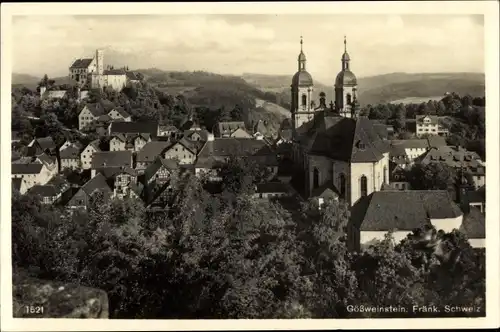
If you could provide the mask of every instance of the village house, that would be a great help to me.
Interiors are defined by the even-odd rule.
[[[247,132],[244,122],[218,122],[214,127],[214,136],[220,138],[227,138],[231,137],[234,138],[252,138],[252,135]]]
[[[479,155],[475,152],[469,151],[459,146],[440,146],[442,147],[430,149],[421,159],[421,164],[438,163],[443,163],[459,171],[464,171],[470,175],[476,189],[485,185],[485,166]]]
[[[145,201],[148,205],[158,193],[164,186],[170,183],[173,174],[179,170],[179,165],[175,160],[171,159],[165,159],[160,157],[156,157],[153,163],[148,166],[144,172],[145,197]]]
[[[245,157],[263,167],[267,168],[270,174],[270,178],[276,177],[278,169],[278,162],[276,154],[264,140],[258,140],[243,138],[216,138],[207,142],[198,155],[195,165],[195,174],[199,175],[203,173],[213,174],[226,162],[232,157]]]
[[[141,198],[142,193],[143,189],[143,185],[137,182],[138,174],[136,170],[128,166],[116,166],[112,167],[102,167],[97,170],[98,174],[102,174],[106,179],[108,183],[112,183],[111,187],[113,192],[112,197],[122,199],[126,197],[135,198]]]
[[[112,193],[113,193],[105,178],[102,174],[97,174],[84,184],[67,203],[66,207],[73,209],[81,208],[85,209],[88,207],[96,193],[102,194],[101,199],[105,200],[111,197]]]
[[[95,140],[91,142],[90,142],[80,154],[81,167],[84,169],[90,169],[92,164],[92,155],[97,152],[101,152],[99,145],[100,144],[99,140]]]
[[[61,200],[65,194],[70,188],[70,184],[63,178],[59,176],[55,176],[49,181],[44,185],[36,185],[31,188],[28,192],[28,194],[35,195],[39,197],[42,204],[53,204]]]
[[[389,166],[389,179],[390,187],[397,190],[410,190],[411,188],[410,183],[408,177],[408,170],[403,167],[399,164],[390,161]]]
[[[176,138],[180,135],[181,131],[176,127],[172,125],[159,125],[158,127],[158,131],[157,136],[160,137],[171,138],[175,139]]]
[[[351,218],[348,228],[348,242],[351,249],[358,250],[384,238],[389,231],[393,231],[394,240],[397,244],[415,229],[427,225],[446,232],[450,232],[454,229],[461,229],[463,214],[459,207],[453,201],[446,190],[436,190],[416,191],[381,191],[375,192],[358,201],[351,209]]]
[[[117,121],[115,122],[111,122],[108,128],[108,135],[111,136],[118,134],[128,135],[145,134],[149,134],[152,140],[157,137],[158,133],[158,122],[129,122]]]
[[[40,99],[43,100],[56,100],[61,99],[67,96],[67,91],[63,90],[48,90],[47,92],[47,88],[45,86],[41,86],[40,89]]]
[[[127,71],[126,74],[127,82],[135,84],[140,82],[141,80],[140,74],[132,71]]]
[[[256,198],[263,198],[267,199],[272,198],[277,198],[281,197],[290,196],[292,192],[290,186],[284,183],[280,182],[266,182],[257,184],[256,185],[256,190],[254,196]]]
[[[61,170],[66,169],[70,169],[74,170],[81,167],[81,161],[80,157],[81,145],[78,143],[73,143],[66,141],[59,149],[59,155],[61,166]]]
[[[444,127],[440,124],[440,120],[438,116],[430,115],[416,115],[416,134],[418,138],[424,135],[431,135],[448,136],[448,129]]]
[[[136,168],[139,172],[143,171],[155,162],[156,158],[162,156],[167,149],[172,146],[173,143],[166,141],[151,141],[144,145],[142,149],[137,153],[136,160]]]
[[[117,107],[112,109],[107,113],[107,114],[113,122],[114,121],[130,122],[132,121],[131,116],[128,112],[127,112],[121,107]]]
[[[42,162],[38,157],[24,157],[11,163],[11,176],[13,180],[13,184],[15,189],[19,190],[20,193],[23,194],[32,187],[36,185],[44,185],[55,175],[54,171],[49,168],[46,163]]]
[[[430,149],[429,142],[427,139],[409,139],[407,140],[390,140],[390,148],[392,153],[390,156],[395,158],[393,161],[399,164],[401,163],[396,160],[398,159],[402,160],[403,154],[403,150],[406,155],[406,159],[411,163],[412,163],[419,157],[423,155]]]
[[[117,134],[113,135],[110,141],[110,151],[123,151],[127,150],[136,152],[141,150],[148,142],[151,142],[151,137],[149,133],[141,133],[139,134]]]
[[[79,130],[91,130],[96,128],[96,122],[100,119],[102,123],[106,119],[101,117],[105,115],[105,110],[103,106],[99,103],[90,103],[83,106],[78,116]]]
[[[196,146],[192,143],[183,138],[182,139],[174,143],[164,151],[163,156],[166,159],[177,159],[179,162],[179,164],[194,164],[196,160],[197,151]]]
[[[479,209],[475,207],[471,207],[469,211],[464,215],[464,219],[462,224],[459,230],[467,236],[470,245],[474,248],[485,248],[486,244],[485,219],[485,215]]]
[[[52,156],[56,154],[57,148],[57,147],[52,137],[48,136],[49,137],[37,138],[33,139],[28,145],[28,150],[27,154],[30,156],[34,156],[38,155],[42,153],[46,153]]]
[[[131,151],[102,151],[93,153],[92,157],[91,170],[91,177],[95,177],[97,173],[109,168],[113,169],[115,168],[126,167],[133,168],[133,156]]]

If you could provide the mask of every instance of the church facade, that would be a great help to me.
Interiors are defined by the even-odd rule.
[[[350,59],[344,38],[344,53],[341,59],[341,70],[336,77],[333,88],[335,93],[335,100],[327,107],[324,93],[320,94],[319,107],[315,108],[315,104],[311,99],[313,88],[312,76],[306,71],[306,60],[301,41],[301,49],[298,59],[298,71],[292,78],[292,103],[293,155],[294,161],[304,172],[305,178],[304,191],[307,197],[324,197],[325,193],[332,193],[339,198],[344,200],[351,206],[361,198],[382,189],[384,183],[389,185],[389,143],[379,134],[386,129],[364,117],[359,116],[359,108],[357,98],[357,80],[350,68]]]

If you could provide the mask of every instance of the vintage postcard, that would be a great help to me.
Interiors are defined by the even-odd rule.
[[[499,325],[498,213],[499,69],[498,2],[435,2],[157,3],[78,3],[2,4],[2,150],[2,219],[1,223],[2,249],[2,329],[7,331],[118,330],[201,330],[326,329],[419,327],[441,328],[494,327]]]

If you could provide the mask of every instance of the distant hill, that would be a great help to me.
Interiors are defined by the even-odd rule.
[[[279,98],[276,93],[270,91],[266,91],[250,84],[240,76],[230,75],[222,75],[201,71],[185,72],[165,71],[154,68],[148,69],[140,69],[136,71],[144,75],[146,81],[159,90],[171,95],[183,95],[192,106],[197,107],[218,108],[223,107],[230,110],[238,106],[243,110],[244,120],[249,124],[257,122],[259,120],[267,121],[270,125],[270,132],[276,132],[281,122],[285,117],[289,117],[289,111],[276,103]]]
[[[447,92],[455,92],[461,95],[468,94],[475,96],[484,96],[485,82],[485,78],[484,74],[478,73],[419,73],[415,74],[403,73],[393,73],[366,77],[359,77],[358,82],[359,100],[361,105],[374,104],[389,102],[411,98],[421,98],[425,100],[434,99],[438,96],[442,96]],[[282,99],[289,103],[290,97],[290,87],[292,75],[267,75],[246,73],[241,76],[250,84],[265,91],[271,91],[281,94]],[[318,101],[320,92],[325,92],[328,102],[334,99],[333,84],[329,86],[315,80],[314,85],[314,99]]]
[[[37,77],[32,75],[26,74],[13,73],[12,76],[12,86],[14,87],[18,87],[25,86],[26,88],[33,89],[31,90],[36,89],[36,88],[42,77]],[[53,78],[49,76],[50,79],[54,79],[55,80],[55,84],[60,85],[69,83],[69,77],[66,76]]]

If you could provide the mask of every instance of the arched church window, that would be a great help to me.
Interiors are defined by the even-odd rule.
[[[345,196],[346,186],[346,178],[344,174],[342,172],[340,175],[340,193],[341,197],[343,197]]]
[[[383,183],[387,183],[387,168],[388,167],[384,166],[383,175]]]
[[[367,196],[367,177],[363,175],[360,180],[360,183],[361,197]]]
[[[316,168],[314,168],[313,175],[313,188],[318,188],[319,186],[319,170]]]
[[[351,104],[352,100],[351,94],[348,93],[346,96],[346,102],[347,104]]]
[[[305,106],[303,107],[307,106],[307,97],[306,95],[302,95],[302,106]]]

